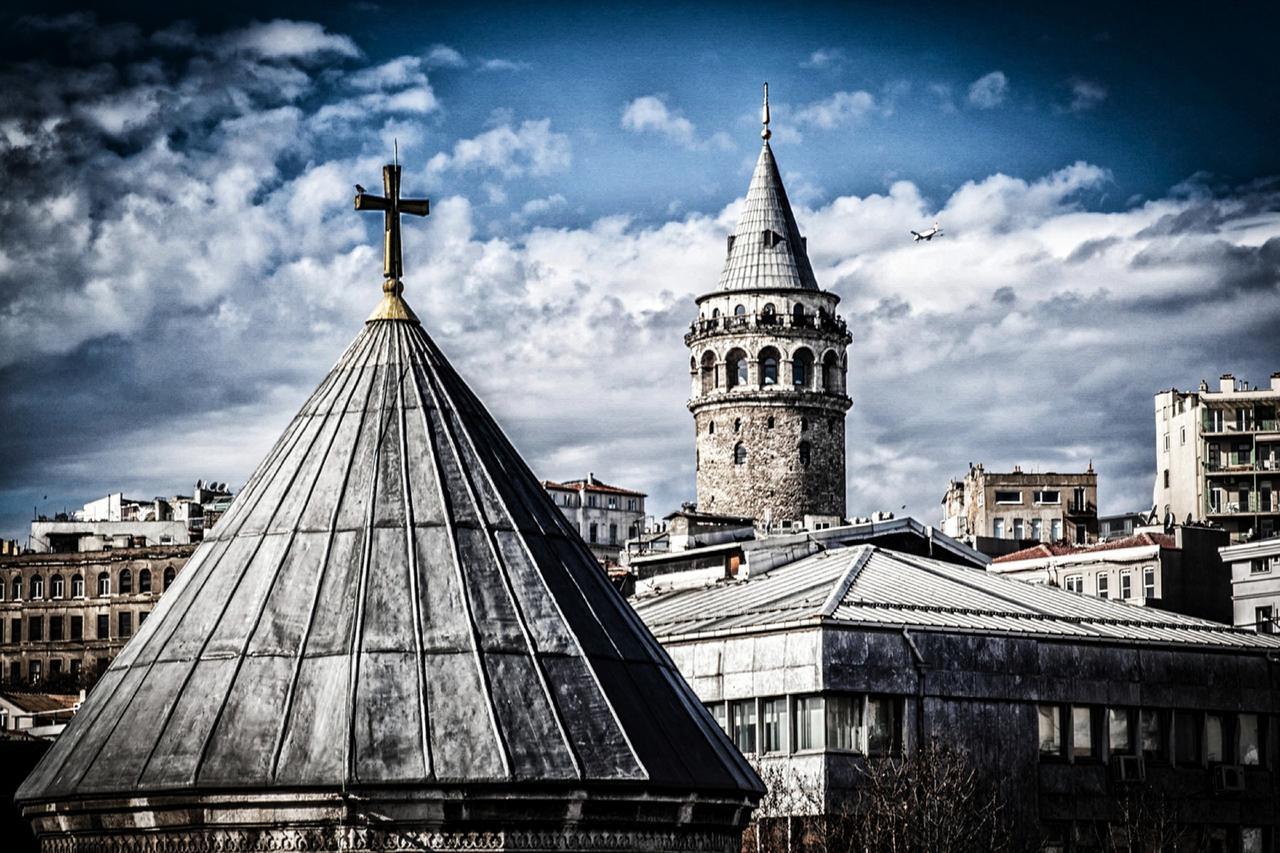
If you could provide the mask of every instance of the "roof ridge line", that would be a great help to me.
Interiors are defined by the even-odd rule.
[[[867,544],[857,547],[858,552],[835,585],[820,609],[820,615],[825,618],[831,617],[863,569],[873,553],[877,550],[875,546]]]

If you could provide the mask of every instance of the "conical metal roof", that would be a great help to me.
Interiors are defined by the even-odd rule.
[[[698,702],[659,645],[621,597],[486,410],[406,308],[402,311],[378,310],[303,407],[132,641],[111,665],[72,722],[23,785],[17,798],[26,803],[154,793],[357,789],[361,786],[568,783],[759,794],[760,781]]]
[[[770,145],[767,140],[763,144],[749,187],[745,204],[730,242],[728,254],[718,285],[719,290],[747,290],[760,288],[819,289],[807,254],[807,250],[791,209]]]

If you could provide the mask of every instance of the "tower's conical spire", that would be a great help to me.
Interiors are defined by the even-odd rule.
[[[762,148],[750,183],[746,200],[736,228],[729,242],[728,256],[718,285],[719,290],[743,290],[763,288],[819,290],[808,256],[804,240],[799,231],[769,143],[771,137],[767,82],[765,83],[762,111]]]

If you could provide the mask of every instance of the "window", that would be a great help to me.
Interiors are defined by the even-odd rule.
[[[1097,597],[1102,598],[1109,598],[1109,575],[1102,573],[1096,576],[1097,593]]]
[[[706,351],[701,358],[699,374],[700,378],[700,385],[702,393],[710,393],[718,384],[718,378],[716,374],[716,358],[714,352]]]
[[[1075,540],[1076,544],[1085,544],[1086,535],[1087,531],[1085,526],[1082,524],[1075,524]]]
[[[799,458],[800,464],[804,467],[808,467],[811,459],[811,447],[808,441],[801,441],[798,446]]]
[[[741,349],[732,349],[726,357],[726,383],[729,388],[747,385],[748,380],[748,363],[746,355]]]
[[[1186,427],[1183,425],[1180,429],[1180,445],[1185,446],[1186,442]]]
[[[81,670],[81,661],[78,659],[72,659],[70,662],[70,675],[72,679],[78,682]]]
[[[825,735],[823,698],[818,696],[801,697],[796,700],[796,738],[798,750],[825,750]]]
[[[175,569],[171,566],[165,568],[163,578],[164,590],[168,590],[168,589],[175,579],[176,573]]]
[[[50,616],[49,621],[49,639],[52,641],[62,641],[64,638],[64,618],[60,615],[56,616]]]
[[[747,457],[747,452],[745,446],[742,442],[738,442],[735,446],[733,452],[735,465],[741,465],[745,464]]]
[[[589,526],[589,542],[593,544],[598,543],[598,523],[592,522]]]
[[[22,597],[22,578],[19,576],[12,579],[12,600],[20,600]]]
[[[1132,738],[1131,733],[1132,713],[1129,709],[1117,708],[1111,708],[1107,710],[1108,730],[1108,746],[1111,754],[1132,754]]]
[[[144,569],[140,571],[138,578],[138,593],[150,593],[152,590],[152,577],[149,569]]]
[[[715,422],[711,421],[708,425],[708,435],[715,435]]]
[[[1256,630],[1260,633],[1276,633],[1276,625],[1274,609],[1272,605],[1259,606],[1255,608],[1255,624]]]
[[[1120,595],[1121,599],[1126,600],[1132,598],[1132,587],[1133,573],[1130,571],[1121,572],[1120,581]]]
[[[1040,542],[1043,538],[1043,520],[1039,518],[1034,518],[1031,523],[1031,537]]]
[[[776,349],[770,347],[761,351],[760,358],[760,386],[769,386],[778,384],[778,375],[779,355]]]
[[[84,578],[80,575],[74,575],[71,580],[71,594],[73,598],[84,598],[85,592]]]
[[[1013,520],[1013,538],[1016,540],[1023,540],[1025,531],[1023,519],[1019,518]]]
[[[1080,593],[1084,591],[1083,575],[1071,575],[1064,577],[1063,581],[1064,589],[1071,592]]]
[[[59,575],[53,575],[50,579],[50,590],[51,598],[56,599],[61,599],[65,597],[65,583],[63,577]]]
[[[1241,832],[1241,853],[1264,853],[1263,829],[1260,827],[1242,827]]]
[[[22,621],[19,617],[10,620],[10,643],[16,644],[21,642],[22,638]]]
[[[1022,504],[1021,492],[1018,490],[996,490],[995,495],[995,502],[998,504]]]
[[[1055,705],[1037,705],[1039,736],[1039,750],[1042,757],[1053,756],[1061,756],[1062,752],[1061,723],[1061,716],[1059,707]]]
[[[118,634],[120,638],[125,639],[132,635],[132,613],[126,611],[118,613]]]
[[[731,702],[729,706],[730,732],[731,739],[742,753],[754,753],[756,749],[756,734],[757,724],[755,699]]]
[[[766,418],[766,425],[767,429],[773,429],[775,426],[775,418],[772,414]]]
[[[878,697],[872,696],[867,699],[866,721],[867,741],[866,753],[870,755],[887,755],[898,751],[898,703],[894,698],[882,696]]]
[[[1052,541],[1061,541],[1063,537],[1063,532],[1062,521],[1059,517],[1051,520],[1051,532],[1050,536]]]
[[[1170,473],[1168,469],[1164,469],[1162,473],[1163,484],[1163,488],[1167,489],[1170,488]]]
[[[1239,714],[1238,723],[1237,762],[1242,765],[1255,766],[1261,766],[1261,732],[1259,716],[1251,713]]]
[[[618,500],[616,496],[610,496],[606,498],[606,508],[611,509],[618,509]]]
[[[993,520],[993,537],[999,539],[1004,538],[1005,532],[1005,520],[1001,518],[997,518]]]
[[[598,507],[598,496],[594,494],[587,495],[587,503],[588,507],[594,508]]]
[[[1225,722],[1223,716],[1219,714],[1207,714],[1205,718],[1205,752],[1207,761],[1211,764],[1222,763],[1224,759],[1225,729]]]
[[[29,669],[29,678],[32,683],[37,683],[41,681],[42,677],[42,666],[40,661],[36,660],[30,662]]]
[[[1177,711],[1174,715],[1173,733],[1174,737],[1174,759],[1177,764],[1187,766],[1197,766],[1201,765],[1200,750],[1200,729],[1198,717],[1194,712],[1186,711]]]
[[[97,585],[97,596],[109,596],[111,587],[109,573],[105,572],[101,572],[98,576]]]
[[[637,499],[633,498],[628,498],[626,504],[628,511],[637,511]]]
[[[726,714],[726,708],[724,702],[715,702],[706,706],[718,725],[727,733]]]
[[[807,432],[809,427],[807,418],[801,418],[800,426],[801,432]]]
[[[33,599],[39,599],[43,598],[44,592],[44,583],[41,576],[36,575],[31,578],[30,585],[30,597]]]
[[[795,304],[792,311],[793,317],[799,320],[805,317],[805,308],[803,304]]]
[[[1092,709],[1087,707],[1071,706],[1072,737],[1071,752],[1073,759],[1090,758],[1094,756],[1093,725],[1093,716]]]
[[[1147,567],[1143,569],[1143,597],[1146,599],[1154,599],[1156,596],[1155,581],[1155,569],[1152,567]]]
[[[611,523],[609,526],[609,544],[614,545],[618,544],[618,527],[616,523]]]
[[[1033,499],[1036,504],[1060,504],[1060,490],[1040,490],[1033,493]]]
[[[21,663],[16,661],[10,663],[10,673],[9,678],[10,682],[16,684],[21,681]]]
[[[83,641],[83,617],[78,615],[70,616],[70,641]]]
[[[761,747],[764,754],[786,752],[787,712],[787,700],[783,698],[775,698],[761,701]]]
[[[855,752],[862,752],[863,709],[861,697],[843,696],[828,696],[826,702],[827,749]]]
[[[741,304],[735,306],[733,312],[735,316],[745,316],[746,312],[745,306]]]
[[[792,372],[793,386],[798,387],[808,387],[812,380],[814,357],[810,350],[802,348],[793,355]]]
[[[1170,448],[1170,436],[1166,433],[1163,437],[1163,451],[1168,452]]]
[[[43,630],[43,617],[38,616],[29,617],[28,628],[28,639],[33,642],[42,641],[44,637]]]
[[[145,611],[139,611],[138,616],[138,625],[140,629],[143,624],[149,615],[150,611],[143,610]]]
[[[109,614],[100,614],[97,616],[96,633],[96,639],[109,639]]]
[[[1082,487],[1075,487],[1073,494],[1073,505],[1072,509],[1077,512],[1082,512],[1087,509],[1086,502],[1086,490]]]

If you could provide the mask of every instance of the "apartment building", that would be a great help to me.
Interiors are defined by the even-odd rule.
[[[1198,391],[1165,390],[1155,395],[1156,454],[1157,468],[1152,500],[1161,518],[1212,522],[1225,527],[1234,542],[1271,537],[1280,531],[1280,421],[1276,420],[1280,402],[1280,371],[1271,375],[1269,388],[1254,387],[1228,373],[1221,376],[1217,392],[1201,381]]]
[[[1280,633],[1280,536],[1220,548],[1221,559],[1231,568],[1233,624],[1238,627],[1252,628],[1263,633]]]
[[[999,554],[1018,549],[1027,543],[1064,541],[1076,544],[1088,544],[1098,541],[1097,476],[1091,466],[1083,473],[1025,472],[1018,466],[1006,473],[987,471],[980,462],[970,467],[966,475],[951,482],[943,499],[944,513],[941,530],[948,535],[967,542],[985,553]]]
[[[645,493],[603,483],[590,472],[586,478],[563,481],[542,480],[541,484],[556,505],[588,544],[593,554],[606,566],[617,564],[627,539],[637,537],[643,532],[645,515]]]

